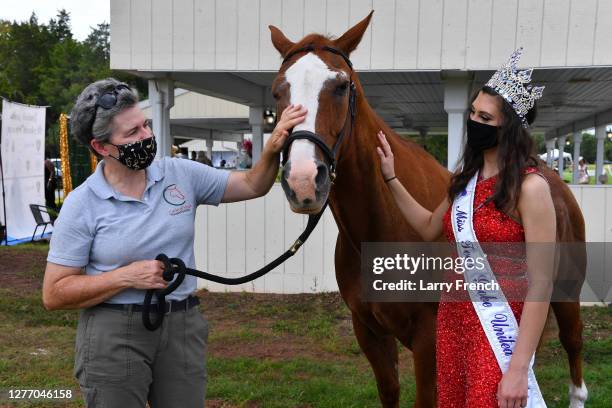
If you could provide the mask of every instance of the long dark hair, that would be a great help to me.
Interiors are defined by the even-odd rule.
[[[534,150],[534,143],[528,131],[523,127],[520,119],[509,103],[504,100],[499,94],[492,89],[485,86],[473,95],[470,104],[474,101],[480,92],[497,97],[500,101],[501,109],[504,119],[499,133],[498,154],[498,167],[499,171],[495,191],[491,200],[495,203],[496,207],[506,212],[510,212],[516,208],[518,201],[525,168],[531,166],[537,166],[538,162]],[[462,168],[452,176],[448,192],[450,201],[454,199],[456,195],[464,190],[470,180],[483,165],[484,161],[483,151],[477,151],[466,145],[462,159]],[[533,123],[537,114],[536,105],[527,113],[526,118],[529,124]]]

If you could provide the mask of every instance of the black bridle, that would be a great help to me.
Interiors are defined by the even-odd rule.
[[[337,156],[337,152],[345,135],[352,133],[355,116],[356,88],[352,79],[353,67],[351,61],[345,53],[338,49],[327,46],[317,47],[311,46],[307,46],[295,50],[288,54],[284,59],[281,65],[286,63],[290,59],[297,54],[312,52],[318,49],[336,54],[342,57],[351,70],[350,78],[348,108],[348,117],[345,121],[343,126],[336,139],[334,146],[330,149],[320,136],[313,132],[305,130],[296,131],[291,133],[286,140],[283,146],[282,153],[282,165],[284,167],[288,160],[289,149],[292,143],[297,140],[307,140],[319,147],[325,157],[329,172],[330,179],[333,184],[336,177]],[[349,121],[349,131],[346,133],[347,123]]]

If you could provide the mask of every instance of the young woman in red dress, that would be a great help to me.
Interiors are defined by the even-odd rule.
[[[472,179],[474,184],[472,225],[477,242],[555,242],[556,236],[555,212],[548,183],[538,170],[538,162],[533,151],[533,142],[526,128],[536,118],[535,100],[541,97],[542,89],[528,87],[531,71],[518,71],[515,64],[523,50],[519,49],[511,58],[472,99],[467,126],[467,141],[460,169],[452,176],[448,197],[432,212],[420,205],[395,177],[393,154],[384,134],[379,131],[381,169],[384,178],[409,224],[427,241],[436,241],[443,235],[454,244],[456,240],[452,217],[457,197],[465,195],[466,188]],[[518,332],[509,361],[502,372],[501,363],[488,339],[473,303],[464,295],[464,301],[453,301],[442,294],[437,321],[437,362],[438,408],[468,407],[473,408],[498,407],[509,408],[546,406],[542,398],[538,398],[529,379],[532,374],[531,362],[545,323],[549,305],[548,301],[519,301],[507,292],[524,292],[527,280],[505,279],[499,273],[500,265],[491,260],[491,268],[498,277],[501,288],[510,300],[506,304],[518,323]],[[538,265],[527,253],[528,274]]]

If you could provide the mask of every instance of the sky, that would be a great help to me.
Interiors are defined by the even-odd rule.
[[[91,31],[90,27],[94,27],[103,22],[110,23],[110,0],[0,0],[0,19],[11,20],[24,21],[28,20],[33,10],[36,13],[39,23],[48,23],[49,19],[56,17],[58,10],[64,8],[70,15],[72,32],[75,38],[81,41],[85,39]]]

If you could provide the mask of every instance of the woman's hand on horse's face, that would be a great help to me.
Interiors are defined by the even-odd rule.
[[[388,179],[395,176],[394,167],[394,158],[389,143],[387,142],[385,134],[380,130],[377,135],[381,146],[377,146],[377,152],[380,157],[381,163],[381,169],[384,179]]]
[[[287,137],[289,134],[289,130],[305,120],[307,112],[307,109],[301,105],[289,105],[282,113],[280,118],[273,131],[270,138],[266,144],[265,149],[270,151],[271,153],[276,154],[280,153]]]

